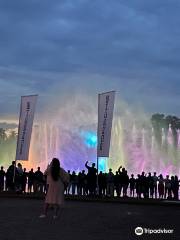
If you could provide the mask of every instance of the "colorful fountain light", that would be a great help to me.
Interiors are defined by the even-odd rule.
[[[167,136],[168,139],[163,139],[166,136],[162,135],[162,143],[160,146],[157,141],[151,128],[147,129],[141,129],[137,128],[133,124],[131,129],[126,129],[122,127],[121,120],[116,118],[114,124],[112,131],[112,138],[110,152],[110,158],[99,158],[99,170],[104,172],[111,168],[116,171],[120,165],[124,166],[128,169],[130,173],[153,172],[155,171],[159,174],[172,174],[170,173],[179,174],[179,168],[180,164],[178,160],[180,157],[180,151],[179,144],[176,150],[172,144],[172,138],[169,144],[169,133]],[[83,129],[72,131],[63,130],[59,127],[51,127],[41,125],[41,127],[34,127],[29,164],[34,167],[40,166],[44,169],[54,155],[60,159],[63,167],[67,169],[79,171],[84,169],[84,165],[87,160],[91,163],[96,161],[96,154],[97,140],[96,131],[88,130],[88,126],[86,126],[87,130]],[[165,141],[168,143],[167,147],[163,146]]]
[[[97,125],[97,108],[95,103],[89,99],[74,99],[70,102],[68,101],[56,112],[50,120],[48,116],[38,120],[33,128],[29,158],[29,162],[22,162],[29,170],[31,167],[35,169],[39,166],[44,170],[53,157],[58,157],[62,165],[65,169],[79,171],[85,169],[85,162],[89,161],[90,166],[92,162],[96,163],[96,158],[97,137],[96,133]],[[157,172],[157,174],[179,174],[180,164],[180,131],[177,131],[177,143],[175,147],[171,125],[166,131],[162,128],[159,140],[155,131],[152,127],[149,115],[134,113],[122,105],[116,103],[116,108],[113,123],[110,152],[110,158],[99,158],[99,170],[106,171],[110,168],[115,172],[121,165],[128,169],[129,174],[133,173],[137,174],[143,171],[148,172]],[[7,167],[13,159],[16,144],[5,148],[7,153],[0,159],[0,163]]]

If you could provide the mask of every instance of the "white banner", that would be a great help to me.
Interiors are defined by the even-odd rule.
[[[28,160],[30,144],[32,129],[36,104],[38,95],[32,95],[30,96],[22,96],[21,99],[20,115],[19,120],[18,136],[17,143],[16,156],[16,160]]]
[[[112,123],[113,117],[114,105],[115,95],[115,91],[112,91],[110,92],[99,94],[98,101],[98,134],[97,132],[98,137],[97,156],[98,157],[109,157],[109,153],[111,136]]]

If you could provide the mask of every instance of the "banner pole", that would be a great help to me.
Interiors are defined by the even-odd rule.
[[[100,105],[99,107],[100,101],[100,94],[98,94],[98,117],[97,132],[97,195],[99,195],[99,181],[98,177],[99,171],[99,154],[98,156],[99,152],[98,150],[99,146],[99,117]]]
[[[22,97],[21,95],[20,109],[19,119],[18,128],[18,132],[16,145],[16,149],[15,164],[14,169],[13,182],[15,185],[15,177],[16,169],[17,157],[17,153],[19,138],[20,125],[20,121],[22,112]]]
[[[99,159],[97,155],[97,180],[96,178],[97,182],[97,195],[99,195],[99,183],[98,179],[99,169]]]

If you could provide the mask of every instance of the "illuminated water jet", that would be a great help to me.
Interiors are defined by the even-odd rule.
[[[44,170],[53,157],[58,157],[61,161],[62,166],[67,169],[78,171],[84,169],[84,165],[87,160],[96,163],[96,152],[97,138],[96,134],[97,124],[97,108],[92,99],[88,99],[81,96],[63,103],[59,108],[55,115],[51,114],[51,118],[47,115],[39,118],[33,128],[32,138],[30,150],[29,161],[23,163],[28,169],[32,167],[35,169],[38,165]],[[137,173],[155,171],[159,174],[179,174],[180,164],[179,160],[180,158],[180,131],[177,132],[177,147],[174,143],[173,132],[171,125],[167,130],[162,128],[159,136],[153,127],[150,120],[150,116],[144,114],[134,113],[123,104],[117,103],[113,123],[111,145],[109,159],[103,158],[99,160],[99,170],[106,171],[111,168],[115,171],[122,165],[128,169],[129,173]],[[15,150],[15,143],[14,148],[6,146],[9,156],[5,155],[6,161],[1,159],[1,163],[7,166],[13,159],[12,157]]]

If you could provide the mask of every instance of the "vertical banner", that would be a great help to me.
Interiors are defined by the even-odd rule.
[[[32,129],[34,117],[35,109],[36,104],[38,95],[33,95],[29,96],[22,96],[21,99],[20,115],[19,120],[18,136],[17,143],[16,156],[16,160],[28,160],[30,144]]]
[[[111,134],[113,115],[114,107],[115,95],[115,91],[112,91],[110,92],[99,94],[98,101],[98,134],[97,132],[98,137],[97,156],[98,157],[109,157],[110,143],[111,138]]]

